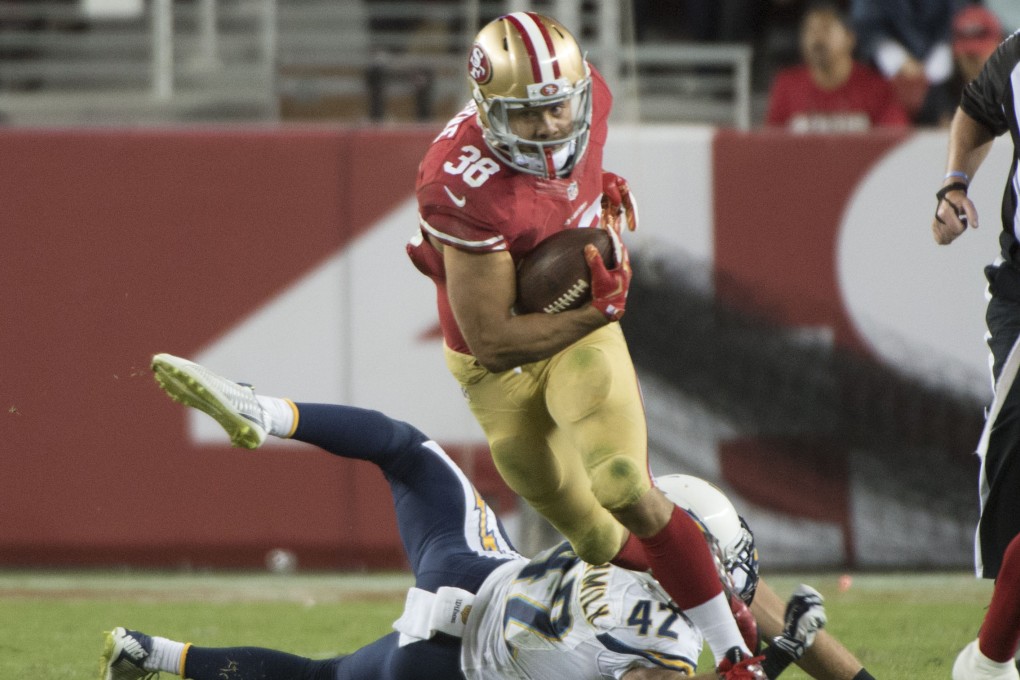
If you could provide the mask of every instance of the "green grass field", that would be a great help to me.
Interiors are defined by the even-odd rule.
[[[253,645],[270,647],[317,658],[349,652],[387,632],[399,614],[410,578],[407,574],[360,575],[340,574],[196,574],[117,572],[0,572],[0,680],[96,680],[104,630],[121,625],[205,646]],[[878,680],[906,680],[920,677],[948,678],[955,653],[975,635],[991,590],[991,583],[955,574],[857,574],[847,591],[838,590],[838,575],[824,574],[773,577],[768,580],[784,598],[798,582],[811,583],[825,595],[831,631],[853,650]],[[809,677],[795,668],[782,676],[790,680]]]

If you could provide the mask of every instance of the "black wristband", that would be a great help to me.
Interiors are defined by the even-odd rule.
[[[767,646],[764,652],[764,659],[761,664],[763,670],[770,680],[774,680],[790,665],[796,660],[789,652],[774,644]]]
[[[866,669],[862,668],[854,677],[853,680],[876,680]]]
[[[945,195],[953,191],[962,191],[966,194],[968,188],[968,184],[961,182],[954,182],[943,187],[938,191],[936,193],[936,197],[939,202],[945,199]]]

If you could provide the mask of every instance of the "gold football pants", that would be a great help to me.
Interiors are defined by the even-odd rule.
[[[647,434],[645,416],[634,369],[620,325],[614,322],[595,331],[550,358],[501,373],[491,373],[479,365],[474,357],[445,349],[449,369],[461,385],[473,414],[485,432],[497,470],[510,487],[556,527],[571,543],[576,553],[588,563],[603,564],[616,555],[622,544],[625,528],[609,513],[635,503],[650,487],[647,460]]]

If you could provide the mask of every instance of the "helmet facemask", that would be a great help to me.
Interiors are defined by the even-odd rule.
[[[757,588],[759,576],[758,556],[753,536],[743,517],[740,517],[741,531],[737,541],[727,546],[720,546],[722,554],[723,566],[730,578],[733,591],[749,606],[752,602]]]
[[[520,171],[550,178],[568,176],[585,151],[588,142],[592,112],[591,91],[591,80],[589,76],[572,86],[564,80],[552,83],[530,85],[527,89],[536,91],[536,95],[526,98],[497,97],[483,98],[476,87],[475,93],[476,101],[487,124],[483,126],[485,140],[490,149],[504,162]],[[570,122],[570,133],[557,139],[539,140],[524,138],[513,131],[512,117],[527,109],[543,109],[559,105],[566,107]],[[556,91],[551,95],[541,95],[542,89]]]

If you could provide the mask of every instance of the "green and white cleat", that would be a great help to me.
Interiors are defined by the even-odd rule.
[[[148,635],[118,627],[106,634],[104,649],[100,659],[100,669],[99,680],[145,680],[157,678],[159,673],[144,669],[143,662],[150,656],[152,649],[152,640]]]
[[[252,449],[258,448],[266,440],[269,427],[268,416],[256,398],[253,388],[249,385],[229,380],[196,363],[168,354],[162,353],[154,356],[151,363],[157,383],[173,400],[206,413],[218,422],[228,434],[234,446]]]

